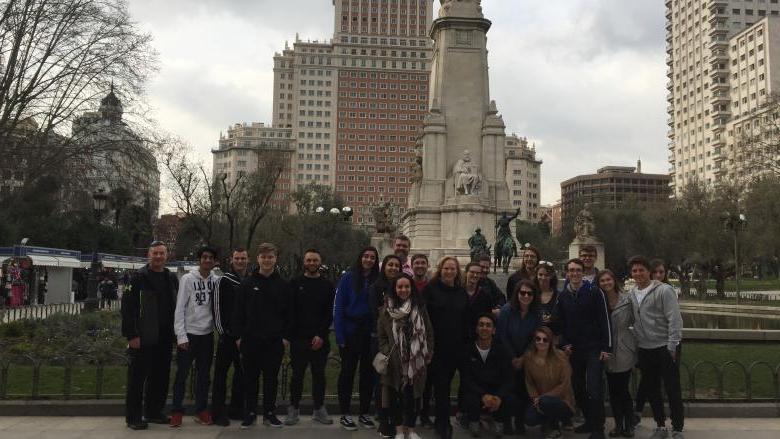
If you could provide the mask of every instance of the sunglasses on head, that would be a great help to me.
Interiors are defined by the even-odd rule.
[[[536,336],[535,339],[536,343],[537,342],[547,343],[548,342],[548,338],[546,337]]]
[[[550,267],[554,266],[552,265],[554,264],[548,261],[542,260],[537,264],[546,266]]]

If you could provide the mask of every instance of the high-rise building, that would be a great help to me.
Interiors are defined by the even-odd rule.
[[[267,127],[264,123],[254,122],[252,123],[238,123],[228,128],[227,133],[220,133],[219,148],[212,150],[213,167],[212,165],[213,181],[219,185],[224,177],[226,187],[230,190],[237,178],[245,176],[257,171],[270,172],[274,169],[282,168],[275,183],[275,190],[270,201],[271,205],[284,210],[288,209],[288,195],[292,188],[292,177],[290,168],[294,151],[294,141],[291,128]]]
[[[373,221],[370,211],[371,205],[389,201],[400,216],[405,209],[411,183],[410,167],[415,157],[414,148],[421,131],[423,119],[428,109],[428,86],[431,67],[432,44],[428,34],[432,22],[433,0],[334,0],[335,12],[334,51],[339,72],[338,83],[338,108],[336,134],[336,191],[355,212],[354,222],[367,225]]]
[[[527,138],[521,138],[514,134],[506,137],[505,147],[506,169],[506,181],[509,191],[510,205],[516,209],[521,209],[518,219],[536,223],[541,219],[539,208],[541,186],[540,177],[540,169],[542,161],[536,159],[535,145],[529,147]]]
[[[733,172],[730,167],[739,161],[733,140],[730,145],[729,138],[737,133],[730,133],[727,125],[736,114],[744,115],[743,108],[759,105],[762,98],[760,84],[769,80],[770,70],[765,59],[770,46],[769,33],[765,31],[759,36],[759,28],[769,26],[770,21],[763,18],[780,15],[780,2],[776,0],[666,0],[666,25],[668,93],[669,155],[671,186],[678,195],[683,186],[694,181],[715,184]]]
[[[561,220],[564,225],[572,224],[577,212],[586,204],[603,207],[614,208],[629,204],[647,206],[668,202],[671,194],[669,185],[670,177],[665,174],[646,174],[641,172],[641,161],[636,167],[612,166],[606,166],[599,169],[595,174],[581,175],[569,179],[561,183]]]

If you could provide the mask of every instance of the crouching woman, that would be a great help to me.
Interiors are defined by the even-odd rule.
[[[412,279],[405,274],[393,280],[386,297],[384,306],[380,309],[377,325],[379,352],[388,357],[386,369],[381,371],[382,397],[382,407],[389,409],[390,417],[389,421],[396,427],[396,439],[420,439],[414,431],[421,396],[425,387],[427,366],[433,354],[433,330],[425,307]]]
[[[549,432],[546,438],[553,439],[561,437],[560,425],[569,422],[573,414],[573,394],[571,386],[571,367],[566,355],[552,345],[553,335],[549,327],[540,327],[535,331],[532,348],[524,355],[525,379],[529,397],[532,403],[527,409],[525,421],[528,426],[540,425]]]

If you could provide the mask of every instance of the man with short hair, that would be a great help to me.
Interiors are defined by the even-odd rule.
[[[683,439],[684,415],[681,393],[679,365],[680,345],[683,324],[676,293],[670,285],[651,279],[650,264],[644,256],[635,256],[629,260],[629,268],[635,285],[630,292],[634,315],[634,333],[637,339],[639,364],[648,393],[648,397],[657,425],[651,439],[667,438],[668,433],[665,424],[661,386],[662,381],[669,403],[673,430],[672,439]]]
[[[401,260],[402,266],[402,271],[406,274],[410,276],[414,276],[414,272],[412,268],[410,260],[408,258],[411,246],[411,240],[406,236],[401,234],[395,237],[393,247],[395,256],[396,256]]]
[[[603,439],[605,418],[603,402],[603,362],[609,358],[612,344],[609,317],[604,296],[596,285],[583,281],[584,265],[582,260],[576,258],[569,260],[566,264],[567,283],[559,296],[557,304],[553,312],[553,319],[559,323],[560,339],[559,344],[570,357],[572,368],[572,384],[577,405],[582,411],[586,422],[575,429],[576,433],[590,433],[590,439]]]
[[[422,292],[430,280],[428,275],[429,265],[428,257],[424,254],[417,253],[411,257],[411,265],[413,273],[413,280],[418,292]]]
[[[334,285],[320,274],[322,258],[318,250],[310,249],[304,253],[303,260],[304,273],[290,282],[291,303],[288,323],[287,338],[290,342],[290,363],[292,371],[290,386],[290,403],[285,421],[285,425],[296,425],[299,420],[299,405],[302,394],[304,377],[306,369],[310,364],[312,378],[313,420],[328,425],[333,423],[327,412],[324,402],[326,382],[325,372],[328,355],[330,351],[329,336],[330,327],[333,319],[333,307],[335,292]]]
[[[178,281],[175,274],[170,272],[165,266],[168,255],[166,245],[160,241],[153,241],[148,250],[148,263],[134,274],[129,283],[129,287],[122,297],[122,334],[128,341],[128,352],[129,360],[126,393],[126,422],[128,427],[134,430],[142,430],[148,428],[148,422],[159,424],[168,424],[169,420],[163,413],[168,390],[174,331],[173,327]]]
[[[219,280],[213,303],[213,310],[215,327],[219,337],[216,352],[214,367],[214,377],[212,395],[212,410],[215,424],[221,426],[230,426],[230,419],[242,419],[244,410],[243,377],[240,354],[235,342],[236,338],[232,332],[231,321],[234,306],[235,298],[239,291],[241,283],[247,276],[248,258],[248,252],[242,248],[235,248],[232,253],[229,268]],[[226,411],[227,374],[232,365],[233,371],[231,394],[231,401]]]
[[[213,424],[211,413],[207,409],[211,366],[213,355],[213,320],[212,307],[213,295],[220,278],[211,272],[217,259],[217,251],[209,247],[201,247],[197,253],[199,265],[197,269],[183,275],[180,282],[175,311],[174,327],[177,339],[177,369],[174,382],[173,403],[173,412],[170,422],[170,427],[181,427],[184,410],[183,404],[186,382],[194,360],[196,365],[195,408],[195,421],[203,425]]]
[[[491,263],[491,259],[489,255],[482,255],[478,258],[478,262],[482,270],[481,269],[480,287],[487,291],[493,299],[494,305],[494,314],[497,315],[501,307],[506,304],[506,296],[492,279],[489,278]]]
[[[510,422],[511,418],[512,372],[510,355],[503,346],[495,341],[496,325],[496,317],[491,313],[484,313],[479,315],[475,324],[475,341],[468,345],[461,360],[461,374],[465,414],[468,421],[468,429],[474,437],[480,434],[480,419],[483,414],[492,417],[488,428],[495,436],[501,436],[502,432],[511,430]],[[503,430],[493,420],[504,424]]]
[[[579,248],[579,258],[584,264],[583,280],[593,284],[597,278],[599,269],[594,265],[598,256],[598,252],[596,247],[592,245],[585,245]]]
[[[245,381],[245,414],[241,429],[248,429],[255,423],[259,390],[258,386],[261,373],[263,380],[263,425],[282,428],[282,422],[275,416],[276,401],[278,386],[278,375],[287,342],[284,338],[288,318],[290,293],[287,282],[281,277],[276,268],[278,249],[273,243],[263,243],[258,246],[257,270],[243,281],[236,299],[231,323],[236,340],[236,345],[241,352]]]

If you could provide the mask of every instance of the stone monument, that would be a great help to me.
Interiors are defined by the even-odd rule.
[[[430,84],[430,108],[425,118],[421,138],[421,161],[416,162],[408,208],[402,218],[402,232],[411,238],[413,250],[428,253],[432,262],[445,255],[453,255],[466,262],[470,255],[468,240],[477,228],[484,232],[487,242],[495,242],[495,223],[501,213],[510,211],[509,194],[505,179],[505,126],[494,101],[490,100],[486,37],[492,23],[483,16],[480,0],[443,0],[439,15],[432,25],[431,36],[435,43]]]
[[[393,241],[396,230],[396,226],[393,222],[393,216],[392,207],[389,202],[382,203],[380,199],[380,203],[372,208],[372,214],[374,219],[375,231],[372,235],[370,242],[378,250],[380,255],[393,254]]]
[[[594,218],[589,208],[589,204],[585,204],[582,210],[576,215],[574,228],[575,232],[575,237],[569,247],[569,258],[575,258],[579,257],[580,248],[587,245],[597,248],[597,256],[595,266],[600,269],[605,268],[605,258],[603,242],[598,239],[596,235],[596,230]]]

